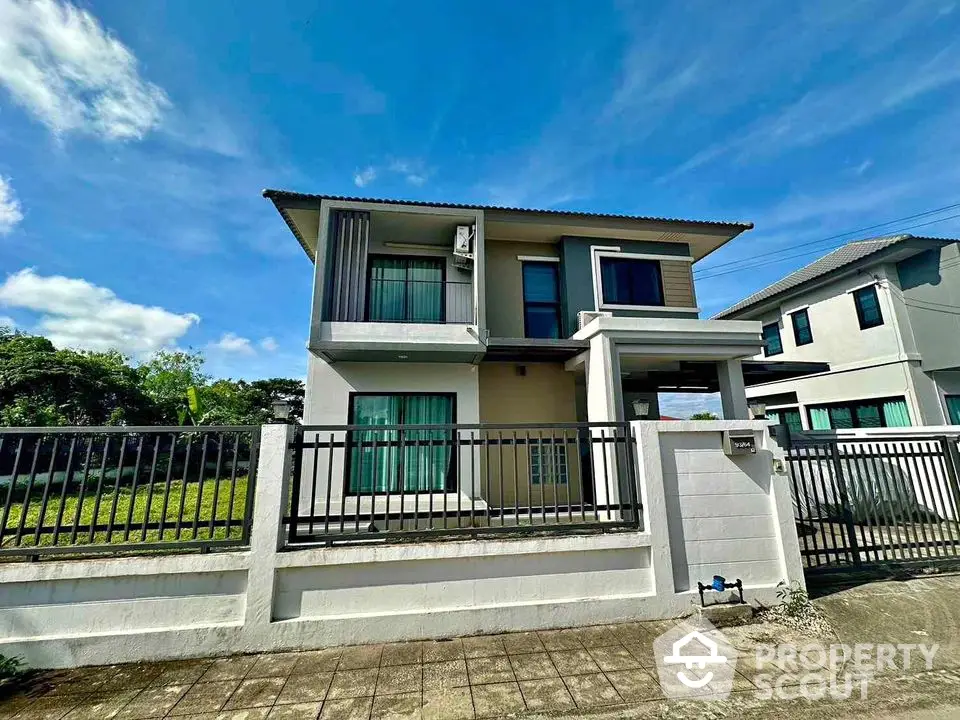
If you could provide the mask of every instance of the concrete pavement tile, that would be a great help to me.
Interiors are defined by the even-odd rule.
[[[328,649],[299,653],[292,672],[293,675],[304,674],[310,674],[320,672],[332,672],[336,670],[340,660],[341,652],[339,648]]]
[[[463,649],[466,658],[474,658],[498,656],[506,655],[506,651],[502,640],[497,636],[475,636],[462,639]]]
[[[639,662],[626,648],[621,645],[590,648],[587,651],[602,671],[612,671],[634,669],[641,667]]]
[[[422,695],[419,691],[399,694],[378,696],[374,698],[371,720],[421,720]]]
[[[147,687],[154,680],[165,670],[160,664],[150,663],[148,664],[134,664],[122,665],[104,669],[105,680],[99,688],[106,691],[140,689]]]
[[[515,633],[503,635],[502,640],[507,654],[519,654],[545,652],[545,647],[536,632],[526,632],[524,633]]]
[[[625,623],[619,625],[613,626],[611,630],[617,639],[623,644],[647,642],[648,634],[644,631],[642,623]]]
[[[511,656],[510,661],[517,680],[525,681],[560,676],[549,656],[546,652]]]
[[[277,653],[271,654],[260,655],[249,672],[245,677],[248,679],[271,677],[284,677],[290,675],[299,658],[299,653]]]
[[[624,643],[624,647],[635,657],[642,667],[648,668],[652,668],[656,667],[656,659],[654,649],[652,643],[646,642],[638,643]]]
[[[236,656],[217,659],[208,669],[200,679],[202,683],[229,680],[239,680],[246,676],[257,660],[257,656]]]
[[[333,699],[354,698],[368,696],[373,696],[376,686],[379,668],[369,668],[367,669],[342,670],[335,673],[327,694],[327,700]]]
[[[14,716],[17,720],[60,720],[83,700],[83,695],[65,695],[64,696],[44,697],[39,699],[20,710],[18,714]]]
[[[561,676],[581,674],[587,674],[600,672],[600,668],[585,649],[579,650],[570,650],[554,652],[549,653],[550,657]]]
[[[462,659],[433,663],[423,665],[423,691],[437,691],[457,687],[464,687],[469,685],[466,662]]]
[[[267,720],[315,720],[320,713],[321,703],[301,703],[298,705],[278,705],[271,710],[269,715],[267,715]]]
[[[424,691],[422,711],[422,720],[472,720],[474,716],[474,709],[470,689],[466,687],[458,687],[439,690]]]
[[[82,699],[80,703],[64,716],[62,720],[110,720],[116,717],[120,710],[138,694],[138,690],[131,690],[126,692],[119,692],[109,697],[89,696]]]
[[[160,674],[151,681],[150,686],[177,685],[189,685],[195,683],[203,676],[213,663],[212,659],[203,661],[189,661],[166,663]]]
[[[461,639],[451,639],[453,640],[425,641],[422,645],[423,662],[428,663],[455,660],[465,658]]]
[[[300,704],[278,705],[271,709],[268,716],[268,720],[316,720],[321,710],[322,705],[319,703],[302,703]]]
[[[322,702],[325,698],[333,676],[333,672],[324,672],[311,675],[293,675],[288,678],[275,704],[297,704]]]
[[[173,708],[187,690],[189,685],[170,685],[159,687],[149,687],[143,690],[130,701],[117,715],[117,720],[142,720],[150,718],[162,718],[169,710]]]
[[[408,642],[384,645],[381,663],[382,666],[406,665],[417,664],[421,663],[423,655],[422,643],[418,642]]]
[[[473,699],[477,718],[509,715],[525,710],[525,704],[518,683],[514,682],[501,683],[477,686],[472,688]]]
[[[267,678],[257,678],[244,680],[222,708],[226,710],[249,708],[263,706],[272,706],[276,700],[284,686],[285,679],[278,677],[271,677]]]
[[[603,647],[613,645],[618,645],[621,643],[609,626],[593,626],[570,630],[579,640],[584,647],[589,648]]]
[[[628,702],[641,701],[662,697],[662,693],[659,685],[655,678],[643,669],[630,669],[606,673],[608,679],[623,699]]]
[[[381,695],[416,692],[420,694],[422,690],[423,674],[422,665],[416,664],[414,665],[404,665],[381,667],[378,675],[375,695]]]
[[[582,650],[583,646],[578,637],[572,630],[554,630],[552,631],[542,631],[537,634],[547,651],[570,650]]]
[[[470,684],[473,685],[508,682],[515,681],[515,677],[509,660],[507,656],[471,658],[466,660]]]
[[[373,701],[372,697],[331,700],[324,702],[319,720],[369,720]]]
[[[359,669],[366,669],[379,667],[383,649],[383,645],[369,645],[343,648],[338,667],[339,670]]]
[[[557,677],[526,681],[521,681],[519,685],[528,709],[534,711],[539,710],[573,708],[574,703],[562,680]]]
[[[622,700],[616,690],[602,673],[564,677],[564,682],[578,707],[582,708],[596,706],[619,704]]]
[[[182,720],[266,720],[270,711],[270,707],[261,707],[259,708],[251,708],[236,710],[204,713],[200,714],[186,716],[182,716]],[[314,716],[310,716],[312,720]]]
[[[222,681],[199,683],[190,688],[169,713],[171,715],[185,715],[216,711],[220,710],[240,684],[240,680],[226,680]]]
[[[70,680],[62,682],[55,681],[51,684],[38,685],[43,689],[40,694],[45,697],[50,696],[54,696],[78,694],[89,694],[98,690],[103,686],[105,680],[102,679],[97,681],[79,680]]]

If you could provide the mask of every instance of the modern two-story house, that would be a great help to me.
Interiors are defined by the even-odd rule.
[[[759,322],[700,320],[691,266],[753,225],[574,212],[339,197],[267,190],[263,194],[272,201],[315,266],[304,418],[305,426],[379,425],[398,426],[417,424],[499,427],[511,424],[607,423],[658,418],[657,392],[720,392],[726,419],[748,419],[745,383],[810,371],[810,367],[759,360],[741,364],[761,349]],[[449,452],[424,446],[447,435],[402,431],[400,458],[382,448],[398,444],[387,431],[370,432],[368,455],[353,451],[332,473],[347,476],[347,492],[361,493],[381,485],[411,489],[450,490]],[[572,482],[579,456],[555,437],[553,456],[534,448],[517,464],[528,467],[530,486]],[[480,452],[483,476],[502,472]],[[477,455],[464,450],[462,465],[472,469]],[[464,429],[459,442],[471,444],[471,432]]]
[[[763,349],[756,359],[828,362],[829,371],[753,385],[746,391],[752,402],[764,402],[769,416],[798,429],[815,429],[960,424],[960,244],[957,240],[899,235],[849,243],[716,315],[716,319],[753,320],[762,323]]]

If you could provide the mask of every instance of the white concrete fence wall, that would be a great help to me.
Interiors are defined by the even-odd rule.
[[[294,649],[584,625],[679,616],[689,613],[697,600],[696,579],[709,582],[714,574],[743,579],[748,602],[774,604],[778,582],[804,583],[786,476],[772,472],[782,456],[768,438],[766,422],[635,422],[640,462],[639,483],[644,515],[643,531],[585,535],[366,545],[284,550],[281,514],[289,491],[291,427],[273,424],[263,428],[256,486],[252,539],[250,550],[205,554],[0,563],[0,654],[23,657],[32,667],[57,667]],[[720,448],[723,430],[748,428],[756,434],[759,450],[755,456],[727,457]]]

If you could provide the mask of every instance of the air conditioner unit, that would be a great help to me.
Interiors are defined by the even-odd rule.
[[[577,314],[577,328],[578,330],[582,329],[596,318],[603,317],[612,317],[612,313],[605,311],[579,311]]]
[[[473,251],[473,243],[475,235],[475,226],[465,225],[457,225],[454,241],[453,263],[455,267],[461,270],[468,271],[472,269],[474,256]]]

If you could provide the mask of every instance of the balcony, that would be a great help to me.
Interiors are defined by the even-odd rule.
[[[483,353],[484,347],[480,341],[474,265],[470,259],[454,255],[454,240],[460,226],[473,227],[476,218],[445,215],[341,210],[333,215],[332,226],[333,246],[328,265],[323,269],[326,277],[322,314],[311,341],[311,349],[327,361],[470,362]]]

